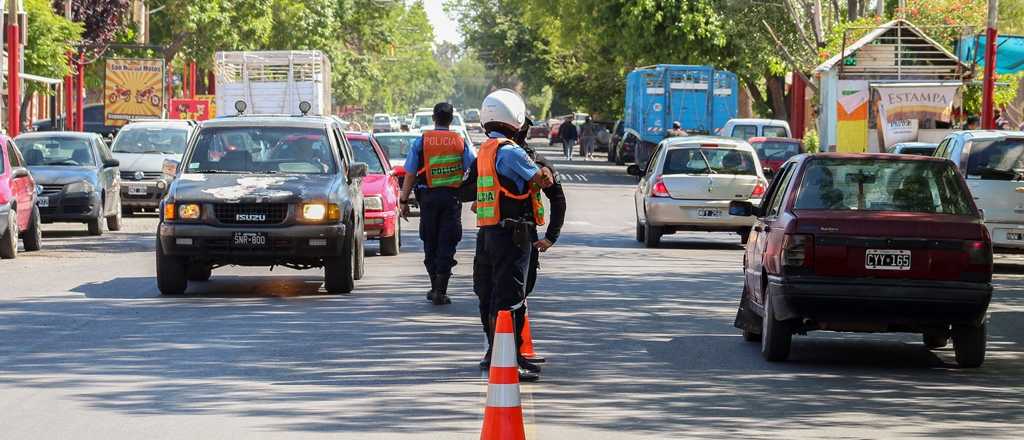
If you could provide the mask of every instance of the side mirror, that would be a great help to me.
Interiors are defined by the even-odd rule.
[[[749,217],[755,215],[756,210],[752,203],[745,201],[731,201],[729,205],[729,213],[731,216],[742,217]]]
[[[120,164],[119,160],[115,159],[108,159],[103,162],[103,166],[106,168],[118,167]]]
[[[11,178],[14,179],[18,178],[29,177],[30,173],[28,169],[21,167],[23,168],[17,168],[12,170]]]
[[[368,173],[368,167],[366,163],[362,162],[353,162],[350,166],[348,174],[349,179],[360,179],[366,177]]]
[[[642,177],[643,175],[643,171],[638,165],[634,164],[633,165],[629,165],[626,170],[627,174],[633,176],[638,177]]]
[[[406,175],[406,171],[404,167],[400,165],[394,165],[392,171],[393,169],[393,173],[397,176],[404,176]]]

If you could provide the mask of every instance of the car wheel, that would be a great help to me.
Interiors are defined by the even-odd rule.
[[[963,368],[976,368],[983,364],[985,357],[987,333],[987,327],[985,323],[978,326],[958,326],[953,328],[952,338],[954,347],[956,363]]]
[[[645,233],[644,235],[645,230],[644,226],[640,222],[638,218],[636,221],[636,227],[635,238],[637,242],[643,243],[645,240]]]
[[[652,225],[647,222],[644,226],[643,236],[645,247],[650,248],[655,248],[659,247],[661,239],[662,234],[660,228]]]
[[[336,257],[332,257],[325,259],[324,266],[324,280],[325,290],[330,294],[337,294],[350,293],[354,288],[354,281],[353,272],[355,260],[355,251],[353,241],[349,239],[343,250],[343,255]]]
[[[41,247],[42,236],[40,215],[38,207],[34,206],[31,215],[29,227],[22,235],[24,247],[26,251],[38,251]]]
[[[114,210],[115,214],[106,218],[107,226],[108,230],[113,231],[120,231],[122,224],[122,211],[120,197],[118,197],[116,205]]]
[[[947,333],[926,332],[922,336],[923,342],[926,347],[930,349],[936,349],[945,347],[948,345],[949,337]]]
[[[88,220],[87,223],[88,231],[89,235],[94,236],[100,236],[103,234],[104,218],[102,217],[96,217],[98,218]]]
[[[765,308],[764,315],[762,319],[762,331],[761,352],[764,359],[773,362],[786,360],[790,353],[792,338],[792,333],[789,325],[785,322],[776,320],[774,312],[774,303],[771,298],[770,294],[765,292]]]
[[[380,240],[380,253],[384,256],[391,256],[398,255],[400,251],[400,219],[396,217],[395,222],[395,231],[393,237],[382,237]]]
[[[187,268],[187,281],[193,281],[204,282],[209,280],[212,275],[212,267],[207,264],[197,264],[189,264]]]
[[[361,280],[365,274],[365,233],[361,231],[357,236],[356,251],[354,257],[353,269],[354,267],[353,276],[353,280]]]
[[[187,288],[188,283],[186,262],[183,258],[165,255],[158,237],[156,248],[156,268],[158,288],[162,295],[180,295],[184,293]]]
[[[12,259],[17,257],[17,239],[18,235],[17,226],[17,218],[15,206],[12,206],[10,211],[8,223],[8,229],[0,239],[0,258],[5,259]]]

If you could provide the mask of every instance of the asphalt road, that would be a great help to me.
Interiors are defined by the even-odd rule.
[[[185,297],[160,297],[154,281],[154,217],[128,218],[126,230],[94,239],[77,225],[47,225],[43,251],[0,262],[0,437],[15,439],[255,438],[478,439],[487,381],[475,365],[484,348],[470,282],[474,229],[468,226],[459,252],[451,307],[432,307],[426,300],[415,221],[405,224],[403,253],[396,257],[375,256],[376,244],[368,245],[367,275],[351,296],[324,295],[319,272],[230,267],[215,271],[212,281],[192,284]],[[527,432],[530,439],[753,438],[1019,438],[1024,415],[1024,274],[1014,260],[1001,259],[991,320],[988,360],[980,370],[957,370],[950,349],[928,351],[914,335],[859,335],[818,333],[796,337],[791,362],[769,365],[732,325],[741,285],[741,248],[735,235],[694,233],[668,237],[662,249],[646,250],[633,240],[632,180],[605,162],[575,162],[561,166],[571,208],[563,238],[543,259],[543,270],[531,311],[537,350],[549,358],[540,383],[522,385]]]

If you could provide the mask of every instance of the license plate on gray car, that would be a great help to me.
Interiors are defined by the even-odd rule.
[[[722,210],[718,209],[697,209],[697,216],[701,218],[720,218],[722,215]]]

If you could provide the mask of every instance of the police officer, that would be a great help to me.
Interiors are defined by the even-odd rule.
[[[435,105],[433,112],[434,129],[424,131],[420,138],[414,140],[407,154],[405,165],[407,170],[415,170],[415,178],[408,178],[404,180],[400,200],[403,216],[408,215],[410,191],[415,186],[420,209],[420,237],[424,244],[424,264],[431,281],[431,287],[426,296],[434,305],[451,304],[447,291],[453,267],[458,263],[454,259],[456,248],[462,237],[461,208],[458,191],[465,173],[475,159],[475,155],[468,141],[449,129],[455,111],[451,104],[443,102]]]
[[[489,139],[482,145],[475,166],[471,168],[466,187],[470,199],[475,199],[478,230],[473,279],[475,292],[480,300],[481,321],[489,341],[493,344],[493,330],[498,310],[512,310],[517,347],[522,342],[520,337],[525,315],[524,303],[527,275],[533,242],[531,232],[535,224],[542,222],[544,213],[539,189],[550,186],[553,182],[550,175],[544,173],[512,139],[525,122],[525,104],[519,95],[507,88],[490,93],[484,100],[480,111],[481,123]],[[519,380],[537,381],[540,368],[519,356]],[[490,350],[480,365],[490,364]]]

